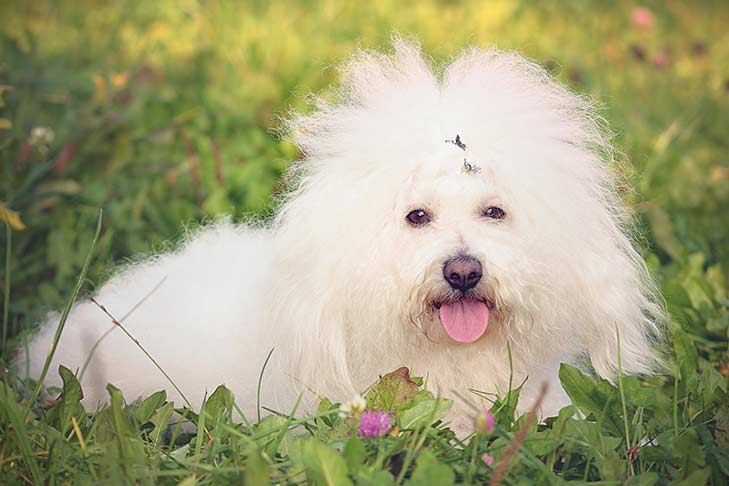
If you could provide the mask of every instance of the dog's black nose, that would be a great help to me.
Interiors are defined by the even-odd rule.
[[[443,274],[445,279],[452,288],[464,292],[476,286],[482,277],[482,267],[480,262],[475,257],[464,255],[451,258],[446,261],[443,267]]]

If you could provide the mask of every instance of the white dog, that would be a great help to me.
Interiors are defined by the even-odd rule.
[[[293,117],[287,128],[305,157],[289,173],[293,186],[269,229],[221,223],[199,230],[179,250],[128,266],[100,289],[94,298],[120,321],[137,338],[196,407],[217,384],[227,384],[246,413],[255,411],[257,379],[269,350],[275,349],[262,381],[262,403],[287,412],[304,389],[342,402],[367,388],[382,373],[407,365],[413,374],[428,377],[431,390],[449,397],[468,396],[468,389],[505,393],[512,373],[515,386],[526,379],[521,409],[529,408],[542,381],[554,383],[541,411],[547,416],[569,402],[557,380],[559,362],[589,363],[601,377],[616,377],[619,334],[622,372],[640,374],[656,369],[663,314],[653,283],[629,236],[631,223],[618,199],[609,142],[589,102],[556,84],[544,70],[515,54],[472,48],[440,70],[424,59],[418,46],[396,38],[394,55],[360,51],[342,70],[342,87],[333,101],[318,101],[314,113]],[[54,372],[61,363],[81,374],[87,404],[106,399],[105,383],[114,383],[130,400],[164,388],[179,405],[182,398],[149,359],[94,303],[82,302],[73,309],[58,348],[48,383],[59,384]],[[30,376],[38,376],[59,319],[54,313],[30,347]],[[467,406],[455,407],[455,423],[469,419]]]

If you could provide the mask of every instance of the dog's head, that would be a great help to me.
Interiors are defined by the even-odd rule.
[[[394,55],[360,52],[343,70],[343,86],[334,102],[319,101],[313,113],[292,118],[291,135],[305,156],[292,172],[295,184],[275,224],[286,266],[306,268],[294,274],[315,311],[311,325],[319,338],[345,340],[352,329],[381,339],[401,339],[402,333],[418,333],[443,346],[478,346],[499,331],[528,354],[588,355],[599,374],[610,377],[617,367],[619,333],[624,371],[647,372],[655,362],[651,342],[661,315],[646,268],[627,235],[629,221],[621,207],[611,167],[613,160],[609,142],[589,103],[555,83],[542,69],[517,55],[494,50],[470,50],[441,70],[432,68],[415,45],[396,39]],[[335,332],[321,326],[340,326]]]

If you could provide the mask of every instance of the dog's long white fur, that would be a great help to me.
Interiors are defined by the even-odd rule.
[[[332,101],[318,100],[312,114],[291,116],[288,133],[305,156],[289,172],[290,190],[270,228],[218,223],[196,232],[177,250],[128,266],[100,288],[95,298],[119,319],[163,280],[159,287],[124,323],[196,405],[220,382],[231,388],[245,412],[254,413],[258,375],[269,349],[276,348],[263,381],[263,404],[286,411],[302,389],[343,401],[362,391],[382,373],[403,365],[428,378],[431,387],[444,396],[468,395],[467,388],[505,392],[511,371],[516,385],[526,378],[522,408],[528,407],[543,379],[555,383],[559,362],[590,363],[599,376],[614,378],[618,367],[617,331],[621,342],[622,371],[637,374],[656,370],[663,315],[661,303],[645,265],[632,243],[632,225],[619,199],[610,142],[589,101],[556,84],[543,69],[514,53],[471,48],[444,67],[426,60],[417,44],[395,38],[393,54],[360,51],[342,68],[342,84]],[[478,288],[497,304],[485,335],[473,344],[458,344],[447,339],[432,303],[448,289],[441,272],[444,260],[464,251],[481,260],[485,274]],[[100,343],[82,380],[87,404],[105,400],[107,381],[122,389],[129,400],[163,388],[179,403],[180,397],[143,353],[117,328]],[[113,324],[93,303],[78,303],[71,315],[53,363],[79,370],[93,345]],[[52,313],[30,345],[31,376],[38,376],[59,316]],[[467,144],[469,161],[483,168],[479,174],[462,174],[463,151],[445,141],[458,135]],[[409,226],[404,217],[413,208],[428,208],[434,220],[422,229]],[[567,401],[557,383],[544,404],[543,414],[553,414]],[[487,205],[500,205],[508,214],[502,222],[485,219],[480,214]],[[468,408],[460,403],[453,418],[462,425],[467,420]],[[507,341],[512,349],[513,371],[508,364]],[[54,371],[48,384],[59,384]]]

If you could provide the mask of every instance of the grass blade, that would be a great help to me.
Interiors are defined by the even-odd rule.
[[[628,423],[626,402],[623,384],[622,359],[621,352],[621,343],[619,329],[616,323],[617,354],[618,364],[618,385],[622,407],[626,449],[626,453],[632,446],[629,427]],[[628,475],[633,476],[634,474],[632,462],[629,458],[628,461]]]
[[[9,314],[9,300],[10,294],[11,272],[10,268],[12,244],[12,230],[8,222],[5,222],[6,232],[6,248],[5,271],[4,299],[2,333],[2,355],[6,351]]]
[[[41,373],[38,380],[32,396],[27,405],[23,417],[25,418],[41,392],[42,387],[62,333],[71,310],[77,298],[86,276],[97,241],[101,231],[103,215],[103,210],[100,209],[95,233],[82,268],[71,296],[64,309],[55,332],[51,347],[47,356]]]
[[[20,411],[19,401],[10,387],[7,383],[2,383],[2,388],[0,388],[0,405],[5,411],[8,421],[14,430],[16,439],[21,452],[22,457],[30,470],[34,483],[39,485],[44,484],[43,477],[41,470],[33,454],[33,449],[26,425],[24,414]]]
[[[274,350],[273,347],[269,352],[265,360],[260,373],[257,385],[256,405],[257,413],[257,421],[260,422],[261,420],[261,411],[260,399],[261,387],[264,374],[269,361]]]

